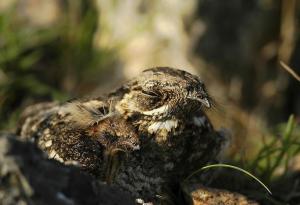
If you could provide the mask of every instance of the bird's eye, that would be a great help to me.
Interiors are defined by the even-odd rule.
[[[109,108],[104,106],[100,107],[99,106],[98,110],[101,114],[105,115],[109,113]]]
[[[142,93],[143,94],[150,97],[154,98],[158,98],[159,96],[160,95],[152,91],[147,91],[143,90],[141,91]]]

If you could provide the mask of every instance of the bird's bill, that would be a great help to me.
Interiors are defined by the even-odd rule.
[[[201,103],[207,107],[208,108],[212,107],[211,106],[211,104],[208,99],[209,98],[204,98],[194,97],[188,97],[188,99],[195,100]]]

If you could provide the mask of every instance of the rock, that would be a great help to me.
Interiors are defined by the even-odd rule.
[[[188,185],[184,187],[184,190],[186,194],[187,201],[189,201],[189,204],[194,205],[247,205],[259,205],[258,203],[250,200],[245,197],[245,196],[238,193],[227,191],[228,190],[217,189],[205,187],[199,184],[194,184],[192,185]]]
[[[19,205],[36,204],[51,205],[55,204],[60,205],[69,205],[92,204],[111,205],[120,204],[125,205],[134,204],[134,200],[128,195],[122,192],[115,187],[98,182],[94,177],[80,171],[77,167],[64,165],[56,161],[47,159],[44,155],[33,143],[20,140],[16,135],[10,134],[0,133],[0,204],[5,205]]]

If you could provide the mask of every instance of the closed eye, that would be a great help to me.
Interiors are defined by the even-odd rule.
[[[160,96],[160,95],[152,91],[147,91],[143,90],[141,91],[142,93],[143,94],[150,97],[155,98],[161,97]]]

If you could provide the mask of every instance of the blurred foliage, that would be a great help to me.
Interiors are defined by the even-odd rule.
[[[281,123],[272,130],[269,130],[268,135],[260,145],[258,152],[251,157],[245,160],[241,159],[237,159],[226,163],[236,167],[235,169],[243,169],[243,172],[248,172],[256,177],[267,187],[271,190],[272,195],[268,194],[255,180],[248,176],[250,174],[240,173],[235,170],[226,169],[222,168],[222,165],[213,165],[213,167],[219,167],[219,172],[217,176],[210,184],[211,187],[221,188],[245,194],[246,195],[262,204],[276,204],[280,205],[293,204],[298,204],[300,201],[300,188],[299,183],[300,177],[299,173],[300,135],[300,124],[295,119],[292,114],[286,123]]]
[[[94,87],[99,84],[97,77],[101,75],[103,68],[107,66],[110,62],[112,51],[106,51],[98,50],[93,47],[93,37],[97,24],[97,12],[91,1],[67,1],[64,5],[66,12],[62,13],[59,21],[53,25],[43,28],[44,27],[31,26],[23,22],[18,13],[17,6],[0,13],[0,128],[7,127],[12,121],[11,127],[14,121],[12,113],[19,113],[18,108],[24,104],[29,104],[41,100],[62,100],[79,95],[80,89],[85,86],[89,87]]]
[[[273,131],[273,135],[265,139],[258,152],[253,158],[244,164],[245,169],[249,170],[270,187],[274,195],[266,195],[259,191],[256,193],[251,193],[263,204],[295,204],[300,202],[300,189],[298,172],[300,148],[300,124],[295,121],[295,117],[291,115],[286,123],[279,124]]]
[[[300,153],[300,126],[296,123],[293,115],[292,114],[286,124],[281,124],[275,129],[274,133],[280,133],[279,136],[275,134],[271,137],[264,140],[268,140],[267,142],[265,141],[257,154],[249,166],[250,170],[260,176],[264,181],[269,182],[275,178],[276,178],[276,172],[280,168],[282,168],[281,173],[287,174],[290,167],[291,158],[292,159]]]
[[[194,45],[194,51],[215,67],[216,71],[228,88],[236,91],[232,96],[239,104],[243,110],[254,111],[259,111],[255,114],[265,119],[271,125],[280,122],[288,117],[292,113],[299,114],[300,109],[299,84],[297,85],[293,79],[281,69],[278,62],[283,61],[295,69],[296,73],[300,73],[299,54],[300,36],[298,31],[300,15],[300,6],[299,1],[293,0],[254,0],[250,1],[244,0],[230,0],[226,1],[210,0],[202,0],[198,5],[198,19],[204,23],[206,27],[203,34]]]

